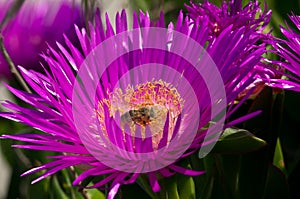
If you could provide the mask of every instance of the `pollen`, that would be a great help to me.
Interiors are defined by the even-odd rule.
[[[128,85],[124,92],[121,88],[114,89],[114,92],[107,92],[109,97],[98,102],[98,106],[96,111],[101,130],[106,134],[108,134],[105,122],[107,119],[114,118],[119,114],[120,118],[120,123],[119,125],[125,136],[125,126],[128,125],[130,129],[130,134],[134,139],[138,125],[141,132],[142,139],[146,139],[146,128],[150,128],[152,139],[152,144],[154,149],[157,148],[158,144],[163,137],[164,133],[164,129],[167,120],[167,116],[169,116],[168,131],[168,136],[167,140],[170,141],[178,116],[181,114],[184,102],[177,90],[172,84],[159,80],[152,80],[152,81],[136,85],[135,87]],[[105,118],[109,115],[110,118]]]

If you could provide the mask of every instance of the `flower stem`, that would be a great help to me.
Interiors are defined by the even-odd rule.
[[[2,30],[2,29],[8,20],[16,14],[19,9],[20,9],[23,4],[25,0],[16,0],[12,7],[10,7],[3,18],[0,24],[0,30]]]
[[[24,80],[20,73],[17,69],[15,65],[11,59],[4,45],[2,33],[0,36],[0,49],[3,55],[9,66],[11,71],[16,77],[25,90],[29,93],[33,93],[31,91]]]
[[[10,68],[11,72],[15,75],[17,79],[24,88],[28,93],[31,93],[31,91],[24,80],[11,59],[5,47],[2,34],[0,34],[0,49],[2,53]],[[7,11],[0,24],[0,29],[2,32],[2,29],[8,20],[16,14],[23,4],[25,0],[16,0],[12,7]]]

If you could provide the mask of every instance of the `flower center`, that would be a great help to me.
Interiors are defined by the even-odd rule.
[[[168,130],[168,142],[170,141],[177,119],[181,112],[183,107],[183,100],[175,87],[161,80],[157,81],[153,80],[152,81],[137,85],[136,87],[128,86],[124,93],[122,89],[118,88],[113,92],[108,92],[108,99],[103,99],[98,103],[97,116],[101,128],[107,135],[106,121],[110,118],[106,118],[105,115],[109,115],[109,117],[117,118],[118,113],[120,116],[120,126],[125,136],[125,133],[130,133],[131,137],[136,137],[137,128],[139,128],[141,132],[141,138],[144,139],[150,135],[146,135],[146,128],[150,129],[152,140],[152,144],[153,148],[157,148],[158,144],[163,137],[164,131]],[[168,115],[169,117],[168,129],[165,129],[167,118]],[[129,126],[130,132],[125,132],[126,126]],[[105,110],[109,112],[109,114],[105,114]]]

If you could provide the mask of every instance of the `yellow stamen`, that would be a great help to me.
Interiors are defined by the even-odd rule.
[[[145,132],[148,125],[152,135],[152,142],[153,148],[157,148],[158,144],[162,138],[165,122],[166,122],[167,114],[169,114],[169,126],[168,141],[170,141],[178,117],[182,110],[184,101],[180,96],[176,88],[169,84],[161,80],[156,81],[152,79],[152,81],[137,85],[135,88],[129,85],[124,93],[120,88],[115,89],[114,92],[108,92],[109,99],[103,99],[98,103],[97,116],[102,131],[107,135],[107,131],[105,127],[105,120],[110,118],[105,118],[104,106],[106,106],[109,113],[110,117],[116,117],[117,112],[121,117],[121,122],[120,126],[123,131],[123,135],[125,135],[124,129],[127,124],[130,128],[130,134],[134,137],[137,125],[141,127],[141,135],[143,139],[146,137]],[[125,138],[123,138],[124,142]]]

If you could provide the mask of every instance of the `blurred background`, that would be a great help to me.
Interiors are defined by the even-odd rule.
[[[129,13],[138,10],[148,11],[153,20],[157,19],[162,10],[165,14],[167,22],[175,21],[180,10],[186,11],[184,5],[190,2],[187,0],[105,0],[99,1],[93,0],[63,1],[70,3],[70,7],[66,6],[61,10],[62,1],[58,0],[49,1],[47,0],[30,1],[32,0],[17,1],[0,0],[0,18],[1,22],[0,27],[6,49],[14,62],[23,66],[37,70],[41,70],[39,63],[44,61],[39,57],[34,57],[33,61],[29,57],[34,54],[40,54],[46,51],[47,46],[45,42],[52,46],[58,41],[63,42],[62,37],[58,34],[74,35],[73,23],[76,23],[79,27],[83,27],[85,23],[91,16],[95,7],[99,7],[103,16],[107,12],[112,22],[117,11],[124,9]],[[62,176],[68,176],[68,171],[50,179],[46,179],[34,185],[29,184],[37,175],[22,177],[19,176],[28,169],[41,164],[47,162],[45,156],[50,153],[15,149],[10,146],[16,143],[10,140],[0,140],[0,199],[8,199],[22,198],[26,199],[55,198],[76,198],[83,197],[76,195],[76,188],[72,188],[69,179],[63,181]],[[279,136],[283,153],[283,169],[288,185],[287,185],[292,198],[300,197],[300,132],[299,128],[300,120],[300,94],[290,91],[285,91],[285,95],[283,105],[280,109],[282,115],[282,119]],[[293,13],[300,16],[300,0],[266,0],[268,8],[272,10],[272,19],[268,30],[272,30],[274,35],[281,37],[280,26],[295,28],[293,24],[292,25],[287,15]],[[5,59],[1,55],[0,62],[0,101],[9,100],[18,103],[23,103],[17,99],[6,89],[5,84],[22,89],[22,83],[17,80],[16,76],[10,73],[9,67]],[[0,118],[0,134],[12,134],[26,132],[37,131],[31,128],[15,122]],[[220,5],[222,0],[211,0],[215,5]],[[99,192],[96,198],[102,198],[105,196]],[[134,186],[135,192],[143,191]],[[0,111],[6,111],[4,107],[0,106]],[[199,4],[202,0],[192,1]],[[263,7],[265,1],[261,0]],[[59,18],[55,17],[63,17],[63,21]],[[74,43],[78,42],[74,37]],[[244,4],[250,1],[243,1]],[[40,30],[44,28],[46,32]]]

